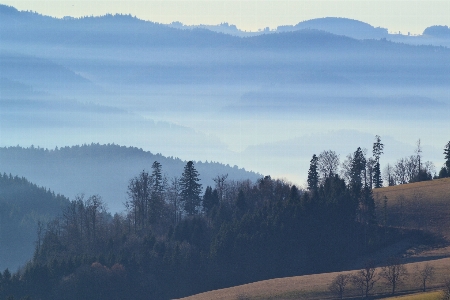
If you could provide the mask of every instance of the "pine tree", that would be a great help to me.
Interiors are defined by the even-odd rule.
[[[162,167],[160,163],[156,161],[152,164],[152,175],[151,175],[153,187],[153,193],[155,193],[161,195],[163,192],[164,188],[163,184],[162,171],[161,172]]]
[[[364,177],[364,181],[366,180],[364,172],[366,167],[366,159],[362,150],[359,146],[354,153],[351,163],[350,170],[350,187],[353,194],[356,199],[360,197],[362,188],[366,185],[365,181],[363,185],[363,175]]]
[[[310,162],[310,167],[308,173],[308,177],[307,181],[308,185],[308,189],[311,191],[317,191],[318,187],[319,180],[318,171],[318,157],[314,154]]]
[[[151,195],[151,199],[149,207],[149,215],[150,223],[154,223],[161,217],[164,204],[164,193],[165,185],[162,174],[162,166],[159,162],[155,161],[152,165],[151,186],[152,190]]]
[[[236,202],[236,206],[241,212],[245,212],[247,209],[247,205],[244,192],[241,190],[240,190],[237,197]]]
[[[201,200],[200,196],[201,192],[201,184],[197,182],[200,181],[198,172],[197,172],[192,161],[189,161],[186,165],[183,173],[180,180],[181,190],[181,198],[184,203],[184,208],[187,214],[187,215],[191,216],[197,214],[199,207],[200,209]]]
[[[203,198],[203,208],[205,213],[208,215],[213,208],[213,207],[219,204],[219,199],[218,194],[216,190],[213,191],[211,186],[207,186]]]
[[[446,145],[444,150],[445,158],[446,162],[445,163],[447,170],[447,176],[450,176],[450,140]]]
[[[381,154],[383,154],[383,150],[384,146],[381,142],[380,136],[376,135],[375,139],[375,143],[373,145],[373,155],[375,159],[375,164],[373,172],[373,183],[375,188],[381,188],[383,183],[381,175],[381,171],[379,159],[380,159]]]

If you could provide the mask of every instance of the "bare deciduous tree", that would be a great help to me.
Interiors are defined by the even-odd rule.
[[[351,277],[347,274],[338,274],[332,282],[329,287],[329,290],[336,296],[340,299],[343,299],[344,294],[346,287],[350,281]]]
[[[444,282],[444,287],[441,299],[444,300],[450,300],[450,278],[448,277],[447,277]]]
[[[167,190],[167,198],[169,205],[172,217],[173,217],[173,222],[175,225],[178,224],[181,219],[182,213],[182,206],[180,205],[181,199],[180,192],[181,194],[181,187],[180,183],[179,178],[175,176],[171,180],[171,182]]]
[[[321,179],[324,180],[329,177],[334,176],[332,175],[337,174],[339,163],[339,155],[335,152],[331,150],[326,150],[319,154],[318,159],[318,169]]]
[[[420,269],[417,265],[416,268],[416,275],[422,286],[422,289],[424,293],[426,290],[426,286],[429,281],[434,279],[435,271],[433,266],[428,263],[427,263],[421,268]]]
[[[372,157],[371,159],[371,157],[367,159],[366,166],[366,170],[368,186],[371,188],[373,187],[373,181],[376,162]]]
[[[429,161],[426,161],[423,165],[423,171],[427,172],[425,173],[432,175],[430,176],[435,176],[436,174],[436,168],[433,162]]]
[[[376,272],[376,269],[373,262],[371,261],[370,261],[365,264],[365,267],[352,276],[352,283],[358,288],[361,293],[362,297],[368,298],[370,294],[373,289],[376,282],[378,280]]]
[[[391,257],[388,261],[386,266],[382,267],[381,277],[385,279],[387,283],[392,289],[392,295],[395,294],[395,291],[399,284],[400,284],[407,278],[408,274],[407,270],[405,266],[398,257]]]
[[[404,184],[408,183],[407,169],[405,159],[402,158],[402,159],[397,160],[397,161],[393,169],[393,171],[396,183],[399,184]]]
[[[413,155],[408,158],[405,159],[406,174],[407,176],[407,182],[411,182],[415,180],[415,179],[418,175],[420,170],[420,157],[419,155],[415,156]]]
[[[347,155],[345,160],[342,162],[341,167],[340,174],[341,178],[343,178],[347,184],[350,182],[351,178],[351,166],[353,159],[353,154],[351,153]]]
[[[395,185],[395,181],[394,168],[389,164],[387,164],[383,171],[383,178],[388,184],[388,186],[391,186]]]
[[[226,194],[227,187],[225,182],[228,177],[228,174],[221,174],[223,175],[218,175],[214,178],[213,179],[216,185],[215,188],[218,192],[219,197],[219,201],[222,201],[224,198]]]

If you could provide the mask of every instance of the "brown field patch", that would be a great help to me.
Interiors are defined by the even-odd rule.
[[[400,228],[426,230],[438,234],[450,241],[450,178],[422,182],[375,189],[374,196],[377,207],[377,217],[380,224],[386,223],[386,225]],[[205,300],[218,299],[225,300],[248,299],[332,299],[333,295],[329,292],[328,287],[334,278],[339,274],[351,274],[356,271],[339,272],[272,279],[203,293],[184,298],[186,300]],[[450,276],[450,247],[445,248],[411,251],[405,261],[411,262],[406,265],[410,275],[407,281],[399,287],[398,291],[409,292],[415,292],[414,296],[409,295],[399,299],[436,299],[437,292],[420,294],[420,284],[414,275],[425,263],[430,263],[436,269],[436,277],[428,286],[433,289],[438,289],[442,287],[444,278]],[[389,289],[380,278],[373,293],[384,294],[389,294]],[[358,297],[358,292],[351,287],[346,296]],[[383,201],[385,195],[387,199],[387,209],[384,209]]]
[[[274,279],[251,283],[229,288],[221,289],[207,292],[187,297],[181,299],[188,300],[208,300],[215,299],[226,300],[249,299],[332,299],[333,295],[329,292],[328,287],[334,278],[339,274],[352,274],[356,271],[351,271],[328,273]],[[421,268],[424,264],[428,263],[434,267],[436,272],[434,280],[429,283],[428,287],[432,289],[439,289],[443,284],[444,278],[450,275],[450,257],[426,262],[410,263],[405,265],[410,275],[405,283],[399,286],[398,292],[420,292],[420,283],[415,275],[417,272],[417,268]],[[389,294],[389,288],[380,278],[375,287],[374,293],[379,294]],[[350,288],[346,296],[353,297],[359,296],[357,292],[354,288]],[[381,268],[377,268],[378,273]],[[434,298],[424,298],[428,300]]]
[[[442,292],[440,291],[432,291],[434,292],[423,293],[419,293],[412,295],[408,295],[393,297],[385,298],[385,300],[440,300],[442,296]]]
[[[450,178],[406,184],[378,189],[374,189],[374,196],[377,208],[377,217],[380,224],[386,223],[389,226],[412,229],[426,230],[437,234],[450,241]],[[384,197],[387,196],[387,210],[384,209]]]

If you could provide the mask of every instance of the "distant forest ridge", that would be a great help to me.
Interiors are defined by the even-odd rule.
[[[386,28],[375,27],[365,22],[346,18],[328,17],[302,21],[295,25],[282,25],[272,30],[267,27],[256,32],[248,32],[240,30],[234,25],[226,23],[215,25],[185,25],[176,21],[169,24],[162,24],[150,21],[141,20],[134,16],[118,14],[108,14],[101,16],[88,16],[77,18],[67,16],[61,19],[46,16],[30,11],[19,11],[12,6],[0,5],[0,14],[3,20],[0,24],[8,26],[7,22],[19,29],[23,23],[37,22],[46,27],[58,24],[61,30],[71,28],[72,37],[55,36],[55,41],[63,41],[69,39],[79,41],[82,36],[77,36],[77,31],[89,28],[93,34],[112,28],[117,32],[133,28],[138,30],[131,36],[123,38],[122,43],[133,40],[143,34],[155,36],[155,29],[162,35],[180,35],[190,38],[182,39],[184,43],[189,42],[198,43],[206,37],[210,45],[228,43],[235,44],[231,36],[242,37],[251,37],[303,30],[318,30],[338,35],[359,39],[381,39],[385,38],[389,40],[417,44],[415,37],[398,33],[394,34],[388,32]],[[423,44],[429,43],[429,38],[450,39],[450,29],[444,25],[433,25],[425,29],[420,37],[428,38]],[[36,34],[34,39],[51,38],[40,34]],[[38,33],[35,29],[30,28],[29,38],[34,36],[30,32]],[[97,40],[101,43],[104,37]],[[181,33],[179,29],[183,29],[185,33]],[[211,40],[207,35],[215,37]],[[1,38],[8,38],[7,34]],[[198,35],[204,38],[198,39]],[[410,37],[410,41],[404,39]]]
[[[154,161],[158,161],[162,166],[162,172],[169,180],[174,177],[180,177],[186,162],[176,157],[166,157],[159,153],[155,154],[136,147],[129,147],[112,144],[85,144],[80,146],[76,146],[56,148],[51,150],[33,146],[26,148],[18,146],[0,148],[0,171],[26,177],[37,184],[49,187],[71,198],[81,193],[90,194],[98,194],[103,197],[109,208],[114,212],[124,210],[123,204],[127,199],[126,191],[130,180],[143,170],[149,170]],[[255,181],[263,176],[236,166],[225,165],[217,162],[208,162],[194,161],[195,166],[198,171],[203,187],[214,184],[213,178],[219,175],[228,174],[230,180],[240,180],[249,179]]]
[[[110,156],[114,156],[120,158],[124,158],[134,156],[142,156],[144,157],[153,156],[162,160],[174,160],[182,163],[186,163],[186,160],[181,160],[180,158],[172,156],[164,156],[160,153],[155,154],[150,151],[147,151],[137,147],[120,145],[113,143],[104,144],[96,143],[85,144],[85,143],[80,145],[67,146],[59,147],[57,146],[53,149],[32,145],[28,147],[23,147],[19,145],[15,146],[10,146],[0,147],[0,152],[7,151],[17,151],[17,153],[24,151],[30,154],[35,154],[37,157],[45,155],[55,155],[60,158],[65,158],[77,156],[88,156],[92,158],[101,158],[106,159]],[[216,164],[230,167],[228,164],[226,165],[213,161],[208,162],[196,161],[195,164]],[[236,165],[231,168],[245,170],[245,168],[240,168]]]
[[[0,269],[9,268],[13,270],[22,265],[31,258],[36,240],[36,229],[39,222],[43,224],[50,221],[60,214],[63,209],[69,204],[69,199],[53,192],[49,188],[40,187],[23,177],[15,176],[4,173],[0,175]]]

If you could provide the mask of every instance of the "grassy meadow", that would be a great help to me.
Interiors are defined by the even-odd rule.
[[[185,300],[206,300],[215,299],[226,300],[251,299],[333,299],[333,295],[329,290],[329,286],[335,277],[339,274],[353,274],[358,270],[352,271],[338,272],[272,279],[228,288],[211,291],[183,298]],[[434,290],[440,288],[443,284],[445,278],[450,275],[450,258],[444,258],[442,259],[406,264],[408,276],[404,283],[399,286],[398,291],[402,293],[409,292],[420,292],[421,285],[416,275],[418,269],[422,268],[427,262],[435,268],[435,278],[426,287],[433,289],[433,293],[425,293],[417,294],[417,298],[409,298],[413,295],[403,296],[399,299],[436,299],[435,296],[441,292]],[[374,294],[384,298],[390,292],[390,288],[383,279],[378,278],[374,288]],[[354,288],[350,284],[344,296],[351,297],[357,297],[361,294]],[[381,268],[377,268],[376,272],[380,274]],[[389,299],[398,299],[394,297]]]
[[[374,190],[374,196],[377,207],[377,217],[380,224],[384,224],[384,222],[389,226],[430,231],[443,237],[450,241],[450,178],[432,180],[382,188]],[[388,198],[386,209],[384,207],[384,197]]]
[[[426,230],[442,236],[449,242],[450,236],[450,178],[388,187],[374,190],[374,196],[377,207],[377,216],[379,223],[402,228]],[[202,300],[217,299],[224,300],[249,299],[333,299],[333,295],[329,290],[329,285],[338,274],[353,274],[358,270],[350,271],[319,274],[272,279],[203,293],[184,298],[186,300]],[[386,298],[391,289],[382,278],[378,278],[373,291],[375,298],[392,299],[434,300],[440,298],[441,294],[439,290],[443,285],[445,278],[450,277],[450,246],[439,249],[431,249],[413,254],[413,259],[409,259],[410,263],[405,265],[409,274],[407,278],[398,288],[398,292],[405,295]],[[435,270],[435,277],[427,285],[431,292],[421,293],[420,281],[417,276],[417,271],[427,263],[433,266]],[[350,285],[347,289],[345,296],[351,298],[360,296],[359,292]],[[379,274],[382,268],[377,268]]]
[[[407,295],[394,297],[385,298],[385,300],[440,300],[442,296],[442,292],[440,291],[432,291],[434,292],[419,293],[411,295]]]

